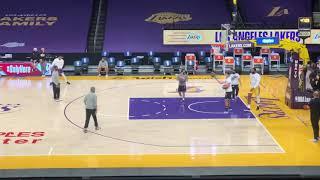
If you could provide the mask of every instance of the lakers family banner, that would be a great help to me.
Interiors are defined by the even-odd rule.
[[[91,14],[92,0],[46,0],[45,2],[42,0],[23,1],[19,0],[1,0],[0,13],[0,53],[27,53],[31,52],[33,48],[45,48],[47,52],[54,53],[62,53],[69,52],[80,53],[85,52],[87,45],[87,36],[89,29],[88,25],[90,21]]]
[[[223,38],[223,32],[220,30],[163,30],[163,44],[166,45],[206,45],[211,44],[220,43]],[[288,39],[302,43],[303,42],[301,38],[299,38],[297,29],[289,29],[283,30],[285,29],[279,30],[274,29],[272,30],[236,30],[234,35],[227,36],[228,41],[237,41],[252,40],[261,37],[277,37],[281,40],[284,39]],[[320,44],[320,30],[314,28],[311,32],[311,37],[306,39],[305,44]]]

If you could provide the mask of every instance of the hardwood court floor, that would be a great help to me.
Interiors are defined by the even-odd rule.
[[[49,78],[0,78],[0,87],[1,109],[0,116],[1,127],[0,134],[0,169],[38,168],[77,168],[138,167],[189,167],[258,166],[320,166],[320,145],[310,142],[312,135],[310,124],[308,120],[309,112],[302,110],[292,110],[284,105],[284,98],[287,79],[282,76],[262,76],[262,107],[260,111],[245,112],[243,101],[233,102],[234,107],[232,113],[223,114],[223,91],[217,81],[205,76],[189,80],[187,97],[193,97],[188,99],[183,103],[177,98],[176,81],[169,78],[163,79],[128,77],[121,78],[89,77],[69,77],[72,84],[68,86],[63,83],[61,94],[63,102],[53,102]],[[84,134],[81,128],[84,122],[84,116],[83,97],[88,91],[91,86],[96,86],[98,98],[98,119],[102,130],[94,131],[92,120],[90,126],[91,133]],[[245,103],[248,90],[248,76],[243,76],[240,96]]]

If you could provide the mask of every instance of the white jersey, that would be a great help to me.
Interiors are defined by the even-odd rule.
[[[261,77],[260,76],[258,73],[252,74],[254,73],[250,73],[250,84],[251,88],[257,88],[260,84]]]
[[[239,85],[240,75],[237,73],[233,74],[231,76],[231,85]]]
[[[231,83],[232,80],[230,75],[229,77],[225,79],[224,84],[229,84],[230,85],[226,90],[225,88],[225,92],[232,92],[232,88]]]
[[[55,66],[57,66],[59,70],[60,69],[63,69],[64,64],[64,60],[62,59],[57,58],[53,60],[55,61],[52,62],[52,67]]]

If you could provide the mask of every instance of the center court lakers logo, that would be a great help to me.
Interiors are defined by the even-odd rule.
[[[21,104],[0,104],[0,114],[9,113],[15,112],[21,110]]]

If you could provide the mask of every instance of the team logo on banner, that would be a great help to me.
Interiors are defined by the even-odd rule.
[[[144,20],[147,22],[152,22],[162,24],[171,24],[184,21],[188,21],[192,20],[191,14],[180,14],[169,12],[162,12],[154,14],[153,14],[148,18]]]
[[[289,13],[288,9],[281,9],[281,7],[279,6],[275,7],[274,6],[272,10],[271,10],[267,16],[268,17],[279,17],[284,15],[288,15]]]
[[[21,110],[21,104],[0,104],[0,114],[6,113],[10,113],[15,112]]]
[[[0,18],[0,26],[42,26],[52,26],[58,21],[58,17],[54,16],[48,16],[45,14],[39,14],[41,15],[35,14],[6,14],[5,16],[1,17]]]

